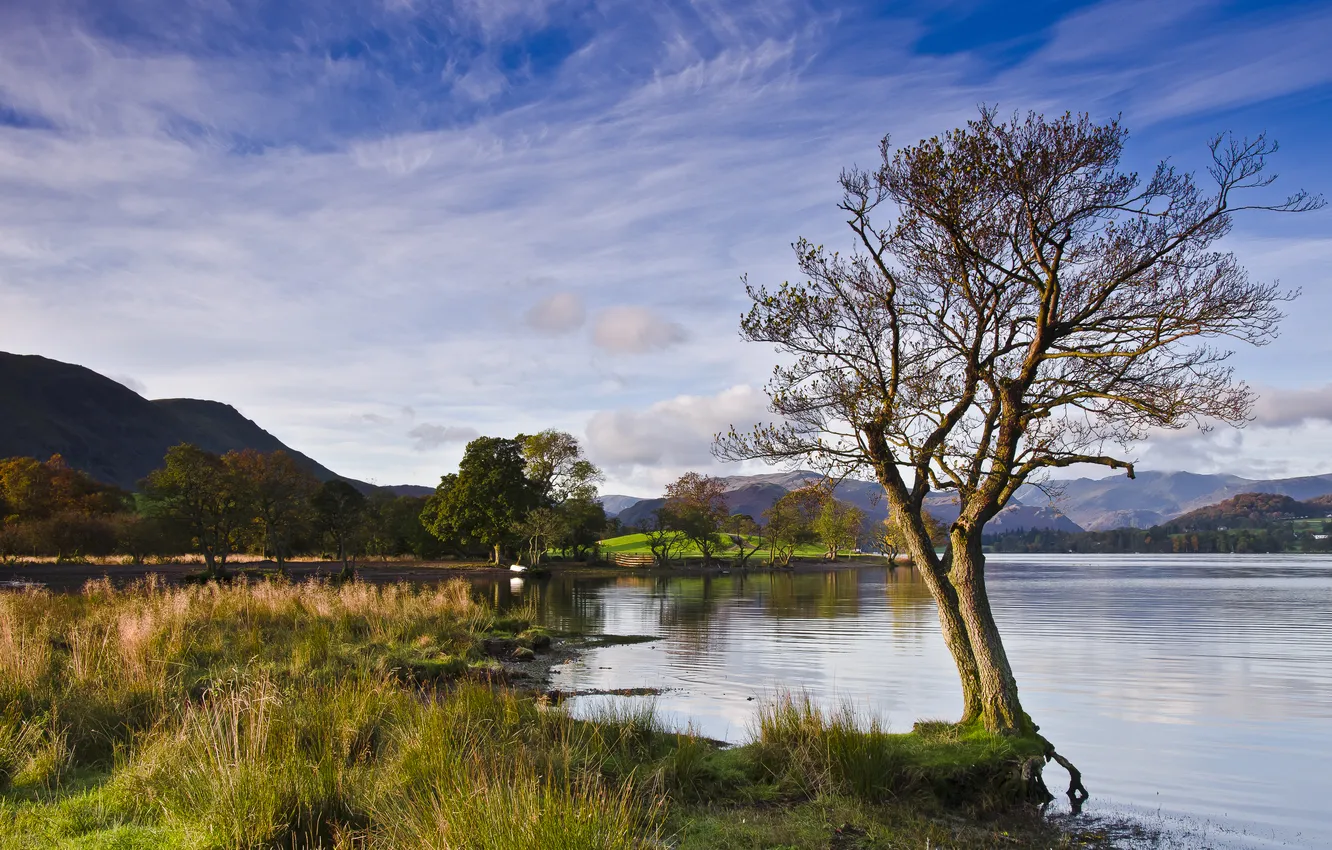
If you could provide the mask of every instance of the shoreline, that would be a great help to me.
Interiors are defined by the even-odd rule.
[[[683,564],[677,567],[620,567],[608,564],[555,563],[542,568],[549,571],[542,576],[530,576],[485,563],[445,561],[409,561],[363,562],[355,565],[357,580],[372,584],[411,583],[416,584],[440,582],[457,577],[520,578],[526,581],[539,581],[566,576],[571,578],[666,577],[703,577],[729,575],[801,574],[866,567],[890,567],[885,558],[793,561],[788,567],[757,566],[741,569],[723,565]],[[0,565],[0,583],[8,583],[11,588],[31,583],[56,592],[72,592],[80,589],[88,582],[107,578],[119,587],[152,576],[171,585],[183,583],[204,568],[200,561],[173,561],[140,565],[96,563],[22,561]],[[302,560],[286,562],[288,577],[293,582],[334,579],[342,568],[339,562]],[[277,574],[274,561],[243,561],[226,564],[233,573],[256,570],[264,577]],[[910,568],[910,561],[897,560],[891,567]]]
[[[621,828],[637,848],[665,839],[678,850],[763,846],[848,850],[923,845],[1040,850],[1053,846],[1109,847],[1095,821],[1060,822],[1031,804],[1031,788],[1013,783],[1038,754],[1033,741],[997,741],[979,729],[934,722],[901,734],[843,726],[841,720],[793,699],[768,706],[755,739],[732,745],[660,726],[650,711],[613,712],[580,720],[550,708],[579,693],[551,692],[553,668],[600,646],[655,640],[656,636],[549,632],[518,616],[480,617],[485,607],[457,581],[454,593],[383,596],[323,583],[301,585],[240,581],[207,593],[143,588],[123,595],[96,593],[61,599],[51,594],[9,594],[11,626],[27,636],[9,646],[18,658],[39,640],[61,673],[12,679],[36,706],[122,705],[147,693],[161,693],[136,726],[121,728],[121,712],[69,711],[62,741],[74,774],[33,748],[8,795],[15,820],[0,823],[0,842],[19,831],[43,836],[47,847],[87,835],[67,833],[60,813],[73,804],[117,811],[117,829],[132,829],[152,846],[175,846],[173,829],[193,830],[204,815],[229,826],[238,823],[211,793],[197,799],[182,797],[180,771],[188,767],[209,783],[226,782],[231,767],[192,762],[191,741],[207,741],[226,711],[253,718],[254,699],[268,697],[282,740],[329,740],[317,747],[263,750],[246,770],[264,771],[263,788],[285,788],[283,776],[322,776],[315,766],[375,780],[348,798],[336,786],[311,786],[310,793],[349,808],[345,828],[370,829],[357,818],[384,817],[383,799],[403,807],[403,766],[413,767],[423,735],[435,753],[466,742],[449,736],[473,733],[461,780],[466,799],[480,799],[516,765],[528,765],[531,811],[569,824],[605,814],[607,801],[641,799]],[[539,764],[564,764],[569,755],[595,795],[542,795]],[[252,800],[271,808],[274,829],[302,835],[305,808],[256,791]],[[66,634],[105,634],[95,676],[75,669],[77,647]],[[327,757],[348,717],[367,747],[357,759]],[[132,755],[124,765],[91,748],[105,739],[104,718]],[[117,796],[124,783],[138,783],[161,804],[146,813]],[[195,646],[208,646],[243,673],[215,680],[215,661],[193,662]],[[164,671],[186,664],[212,684],[202,689]],[[356,624],[366,616],[394,625],[377,638]],[[342,808],[322,804],[310,810],[337,826]],[[151,664],[124,663],[143,656],[146,634],[156,634]],[[120,628],[129,618],[159,625],[149,631]],[[194,607],[158,604],[175,592]],[[138,683],[157,676],[162,686],[145,690]],[[604,692],[631,697],[643,692],[609,688]],[[426,808],[421,822],[430,827],[437,812]],[[180,574],[198,565],[178,564]]]

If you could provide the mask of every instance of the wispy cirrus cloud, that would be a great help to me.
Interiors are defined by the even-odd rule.
[[[773,353],[739,341],[735,325],[745,306],[739,275],[774,284],[793,274],[788,244],[798,235],[843,248],[835,177],[847,164],[869,165],[884,131],[904,143],[957,125],[983,100],[1005,108],[1086,109],[1164,130],[1144,140],[1148,159],[1202,143],[1215,128],[1214,110],[1297,91],[1326,102],[1326,84],[1310,46],[1329,33],[1325,12],[1309,9],[1225,18],[1215,5],[1101,3],[1046,24],[1032,50],[996,63],[982,47],[918,53],[930,17],[905,8],[886,18],[871,4],[826,10],[812,3],[414,2],[291,3],[261,22],[249,3],[69,2],[6,4],[0,11],[0,347],[46,354],[139,378],[163,395],[209,396],[235,403],[284,439],[345,474],[384,481],[431,481],[458,457],[468,433],[511,434],[555,425],[587,435],[628,491],[655,478],[651,465],[709,464],[710,410],[730,409],[735,425],[762,413],[759,395],[727,396],[766,378]],[[1292,236],[1277,249],[1240,243],[1260,274],[1310,249]],[[1322,345],[1303,322],[1332,308],[1331,296],[1313,289],[1291,322],[1298,346]],[[1291,284],[1318,279],[1319,261],[1281,271]],[[1321,164],[1283,175],[1295,183],[1328,176]],[[1292,355],[1278,365],[1295,387],[1302,372]],[[1290,127],[1304,128],[1309,108],[1281,113]],[[1245,360],[1258,381],[1278,360]],[[1202,90],[1233,68],[1253,68],[1238,79]],[[397,411],[405,404],[426,424],[410,425]]]

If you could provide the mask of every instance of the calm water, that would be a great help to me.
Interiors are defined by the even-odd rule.
[[[1080,766],[1093,797],[1090,811],[1141,816],[1174,836],[1173,846],[1332,848],[1332,558],[1292,556],[1171,557],[993,556],[988,563],[991,595],[1027,710],[1061,751]],[[933,603],[918,576],[908,569],[864,568],[786,575],[477,582],[499,605],[533,599],[551,626],[610,633],[660,635],[660,642],[601,648],[558,670],[555,685],[562,689],[663,688],[656,707],[674,723],[731,742],[746,739],[757,701],[781,688],[800,689],[829,704],[847,701],[905,731],[917,718],[955,718],[961,711],[955,669],[939,635]],[[575,712],[593,703],[619,697],[586,697],[575,701]],[[1051,765],[1048,781],[1056,791],[1063,773]]]

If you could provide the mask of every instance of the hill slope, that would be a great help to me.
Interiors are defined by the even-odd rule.
[[[811,471],[789,472],[727,477],[722,479],[730,512],[748,514],[762,524],[762,515],[785,493],[819,480],[821,476]],[[1015,499],[993,519],[987,529],[987,534],[995,534],[1022,529],[1053,529],[1074,532],[1084,530],[1055,507],[1035,507],[1023,504]],[[838,484],[834,492],[837,499],[856,505],[865,513],[867,522],[877,524],[888,518],[888,509],[881,486],[873,482],[848,479]],[[664,504],[664,498],[642,500],[620,510],[618,517],[626,528],[644,527],[652,518],[654,512]],[[935,494],[927,498],[927,509],[941,522],[952,522],[960,511],[955,497],[947,494]]]
[[[282,449],[321,481],[341,477],[307,456],[292,449],[231,406],[218,402],[190,399],[148,400],[126,387],[87,368],[42,357],[0,353],[0,457],[29,456],[42,459],[60,453],[68,463],[99,480],[132,490],[149,471],[159,466],[168,447],[187,441],[213,452],[250,448],[266,452]]]
[[[1038,489],[1029,485],[1019,490],[1018,497],[1027,505],[1052,505],[1059,508],[1077,524],[1089,530],[1105,530],[1121,527],[1145,528],[1161,524],[1194,510],[1219,503],[1244,493],[1263,493],[1288,496],[1296,500],[1305,501],[1332,493],[1332,474],[1282,479],[1254,480],[1231,475],[1144,471],[1131,481],[1125,474],[1099,479],[1077,479],[1055,482],[1059,491],[1052,501]]]
[[[1171,520],[1171,525],[1190,530],[1212,530],[1223,528],[1259,527],[1283,520],[1324,517],[1332,513],[1332,497],[1325,496],[1308,502],[1302,502],[1285,495],[1261,493],[1243,493],[1220,503],[1191,511]]]

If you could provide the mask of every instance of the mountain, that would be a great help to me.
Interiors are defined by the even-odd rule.
[[[652,499],[640,499],[628,507],[621,510],[615,516],[625,528],[646,528],[652,520],[655,513],[665,502],[665,498],[656,498]]]
[[[1323,496],[1305,503],[1284,495],[1261,493],[1244,493],[1216,504],[1194,510],[1172,519],[1171,524],[1190,530],[1215,530],[1221,528],[1259,527],[1284,520],[1308,518],[1322,518],[1332,513],[1332,496]]]
[[[1007,506],[986,525],[984,532],[986,537],[1003,533],[1021,530],[1050,529],[1069,532],[1080,532],[1084,530],[1055,507],[1037,507],[1011,503]]]
[[[787,492],[820,480],[822,476],[812,471],[800,470],[792,472],[734,476],[721,478],[731,513],[746,513],[761,523],[763,513]],[[1056,508],[1028,506],[1014,499],[987,527],[987,532],[1000,533],[1022,529],[1055,529],[1074,532],[1084,530]],[[846,478],[834,488],[835,498],[855,505],[865,513],[867,522],[880,523],[888,517],[888,508],[882,489],[877,483]],[[665,498],[643,499],[619,511],[618,518],[625,527],[642,527],[651,521],[654,512],[665,503]],[[935,494],[927,498],[927,510],[942,522],[949,523],[958,517],[959,509],[956,497],[946,494]]]
[[[44,459],[58,453],[72,466],[99,480],[128,489],[161,464],[167,448],[187,441],[214,453],[250,448],[265,452],[284,450],[302,467],[323,481],[340,477],[308,456],[292,449],[231,406],[218,402],[193,399],[147,400],[125,386],[84,367],[35,356],[0,353],[0,457],[27,456]],[[370,490],[372,486],[346,478],[361,489]]]
[[[403,484],[405,485],[390,485],[377,487],[381,490],[387,491],[396,496],[425,497],[429,497],[436,492],[436,488],[429,487],[422,485]]]
[[[625,509],[643,500],[641,497],[613,494],[598,496],[598,498],[608,518],[616,517]]]
[[[1164,523],[1196,509],[1216,504],[1244,493],[1263,493],[1288,496],[1296,500],[1305,501],[1332,493],[1332,474],[1281,479],[1255,480],[1232,475],[1143,471],[1130,481],[1125,474],[1098,479],[1084,478],[1051,482],[1052,497],[1031,485],[1021,488],[1017,495],[1024,504],[1057,507],[1073,521],[1087,530],[1104,530],[1121,527],[1145,528]]]

